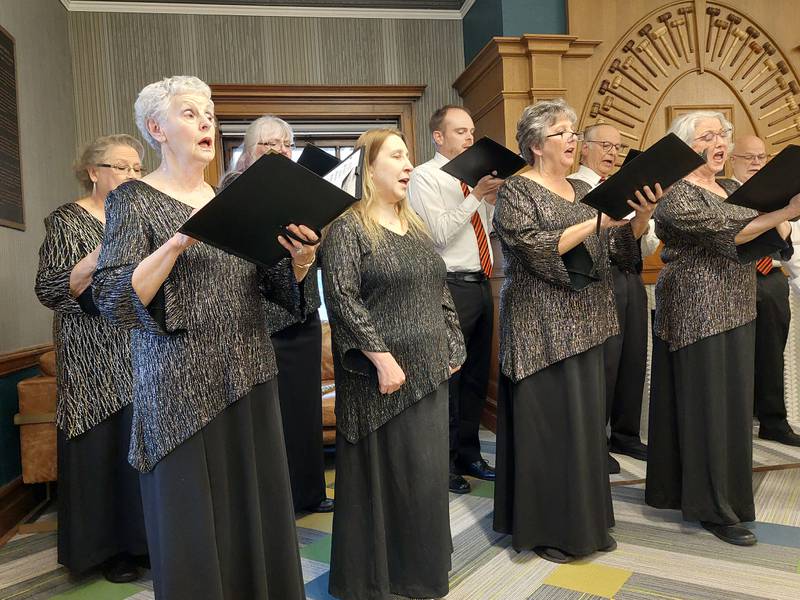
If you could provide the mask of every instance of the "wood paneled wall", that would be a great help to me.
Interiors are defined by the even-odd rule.
[[[529,35],[493,38],[453,84],[475,116],[478,134],[491,136],[515,149],[516,123],[524,107],[541,99],[563,97],[578,111],[580,129],[597,122],[607,122],[619,128],[631,147],[647,147],[664,135],[674,113],[701,108],[721,109],[730,115],[738,136],[753,133],[768,140],[768,151],[774,155],[789,143],[800,143],[800,124],[792,129],[793,118],[800,118],[800,110],[782,106],[788,96],[800,103],[800,47],[797,39],[796,0],[772,0],[766,3],[739,0],[570,0],[568,4],[568,35]],[[661,263],[656,256],[645,260],[644,282],[654,283]],[[787,373],[795,373],[798,356],[787,356]],[[496,300],[503,276],[496,272],[492,282]],[[786,394],[795,410],[799,401],[795,392]],[[779,93],[788,86],[788,93],[781,99]],[[490,396],[494,396],[495,380],[490,387]],[[610,93],[607,86],[618,86]]]
[[[88,13],[69,14],[75,89],[77,132],[79,141],[114,131],[136,133],[132,107],[139,89],[154,80],[176,74],[194,74],[208,83],[231,84],[376,85],[389,84],[428,85],[416,108],[416,156],[419,162],[429,159],[433,152],[427,131],[428,116],[440,105],[459,101],[451,83],[463,69],[461,21],[443,21],[261,17]],[[156,159],[150,153],[150,165]]]

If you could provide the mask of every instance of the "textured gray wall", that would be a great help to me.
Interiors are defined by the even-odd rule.
[[[426,161],[433,153],[427,134],[427,119],[436,106],[460,100],[450,85],[464,69],[461,20],[402,20],[175,15],[74,13],[69,15],[75,88],[77,134],[80,141],[112,131],[135,132],[131,107],[140,88],[162,77],[177,74],[194,74],[209,83],[342,85],[427,84],[427,90],[416,106],[417,124],[416,157]]]
[[[40,305],[33,291],[39,246],[43,238],[43,218],[57,206],[76,197],[78,187],[70,171],[76,143],[72,77],[69,45],[67,12],[59,0],[1,0],[0,5],[0,23],[16,40],[16,52],[22,173],[26,232],[0,227],[0,353],[51,342],[51,312]]]

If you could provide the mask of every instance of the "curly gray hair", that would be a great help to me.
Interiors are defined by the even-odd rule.
[[[696,128],[699,121],[705,119],[718,119],[723,129],[730,129],[730,134],[728,146],[729,152],[732,148],[733,132],[733,125],[722,112],[707,110],[700,110],[680,115],[673,120],[670,126],[668,133],[673,133],[688,145],[692,144],[696,136]]]
[[[208,85],[196,77],[180,75],[166,78],[148,85],[141,90],[134,105],[136,124],[142,136],[148,144],[156,150],[160,150],[160,145],[150,134],[147,127],[147,122],[150,118],[158,122],[162,121],[173,97],[188,94],[196,94],[204,96],[213,105],[211,101],[211,91]]]
[[[534,164],[535,156],[531,148],[535,146],[543,146],[547,128],[556,123],[560,116],[564,116],[570,120],[574,126],[577,121],[577,117],[573,108],[568,105],[564,99],[560,98],[552,100],[544,100],[525,108],[517,124],[516,139],[523,159],[530,165]]]

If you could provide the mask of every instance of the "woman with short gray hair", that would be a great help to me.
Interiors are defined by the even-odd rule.
[[[500,294],[500,377],[494,529],[512,535],[512,545],[516,550],[531,549],[547,560],[563,563],[599,550],[612,551],[617,545],[607,530],[614,525],[606,458],[603,341],[619,332],[610,276],[610,261],[632,268],[637,260],[637,239],[646,231],[649,218],[661,194],[659,186],[636,193],[638,202],[628,202],[637,215],[630,221],[615,221],[603,215],[597,232],[597,211],[579,201],[590,191],[587,183],[566,179],[573,165],[580,133],[575,132],[576,113],[562,100],[540,102],[525,109],[517,127],[517,143],[531,170],[507,179],[498,192],[493,224],[503,248],[506,278]],[[572,266],[579,255],[584,264]]]
[[[204,181],[204,169],[214,157],[215,116],[209,87],[195,77],[173,77],[145,86],[136,103],[137,120],[144,135],[162,156],[160,167],[140,181],[124,183],[109,196],[105,237],[95,277],[94,297],[101,313],[115,324],[130,329],[134,411],[130,460],[139,471],[155,592],[159,600],[208,599],[300,600],[304,596],[275,377],[277,371],[266,318],[265,296],[298,315],[304,309],[299,286],[315,259],[317,236],[305,226],[288,225],[290,232],[307,244],[277,238],[290,255],[271,269],[263,269],[177,231],[188,218],[214,198],[214,189]]]
[[[322,332],[318,309],[321,305],[317,275],[317,265],[308,265],[309,275],[302,281],[305,309],[301,317],[290,314],[286,309],[272,302],[267,302],[267,317],[278,368],[278,382],[281,413],[294,507],[295,511],[332,512],[335,502],[327,497],[324,469],[321,390]],[[253,121],[246,129],[243,142],[243,152],[232,171],[225,175],[219,186],[224,188],[267,152],[276,152],[291,160],[294,146],[294,133],[290,124],[275,115],[264,115]]]
[[[759,216],[755,211],[725,202],[738,185],[731,180],[714,179],[724,169],[734,133],[730,123],[720,112],[698,111],[677,117],[669,130],[706,158],[706,163],[673,185],[655,210],[656,235],[664,242],[663,261],[655,292],[656,302],[650,394],[646,503],[657,508],[681,509],[685,520],[694,520],[722,540],[735,545],[755,545],[756,535],[738,523],[755,519],[752,483],[752,426],[754,387],[754,329],[756,313],[756,260],[786,243],[790,230],[787,220],[800,215],[800,196],[793,197],[786,208]],[[774,238],[776,245],[764,252],[766,236]]]
[[[40,249],[35,291],[42,304],[54,311],[53,334],[56,356],[56,417],[58,476],[58,562],[77,575],[101,564],[107,580],[117,583],[133,581],[140,575],[133,557],[147,554],[147,548],[138,474],[127,462],[132,415],[129,334],[100,316],[92,300],[92,281],[97,264],[106,219],[105,200],[109,193],[123,182],[141,177],[143,148],[140,142],[128,134],[98,137],[86,146],[74,166],[74,173],[86,193],[81,198],[58,207],[45,220],[45,238]]]

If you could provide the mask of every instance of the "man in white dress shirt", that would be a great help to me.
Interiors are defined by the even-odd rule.
[[[755,388],[754,409],[759,421],[759,437],[794,446],[800,446],[800,435],[794,433],[787,421],[784,393],[784,351],[787,340],[791,315],[789,301],[789,283],[781,268],[781,264],[769,257],[765,257],[757,262],[757,306],[755,352]],[[750,135],[737,139],[730,158],[735,180],[743,184],[764,166],[767,159],[765,144],[760,138]],[[795,289],[800,276],[800,256],[797,249],[789,260],[783,261],[782,266],[789,272]],[[798,235],[797,224],[793,223],[792,238]]]
[[[494,471],[481,456],[478,434],[481,414],[485,403],[491,354],[493,323],[493,301],[489,282],[493,257],[489,240],[496,191],[503,181],[487,174],[471,191],[464,183],[441,170],[442,166],[463,152],[474,143],[474,124],[470,115],[463,107],[448,105],[436,111],[430,119],[430,130],[436,150],[435,158],[413,169],[408,188],[408,197],[411,205],[430,229],[435,249],[446,263],[448,286],[453,297],[467,348],[467,358],[460,371],[451,378],[449,386],[450,432],[450,492],[467,493],[471,489],[463,474],[494,481]]]
[[[640,440],[640,421],[647,360],[647,297],[640,275],[640,269],[630,273],[613,266],[612,270],[615,298],[621,332],[604,343],[607,419],[610,424],[609,450],[643,460],[647,459],[647,448]],[[584,133],[579,170],[568,178],[585,181],[594,188],[611,175],[615,168],[618,155],[627,146],[622,143],[619,131],[612,126],[603,124],[589,127]],[[654,232],[654,225],[651,220],[649,231],[641,237],[640,246],[642,257],[648,256],[656,250],[659,242]],[[610,473],[620,473],[620,466],[617,460],[609,454],[608,459]]]

